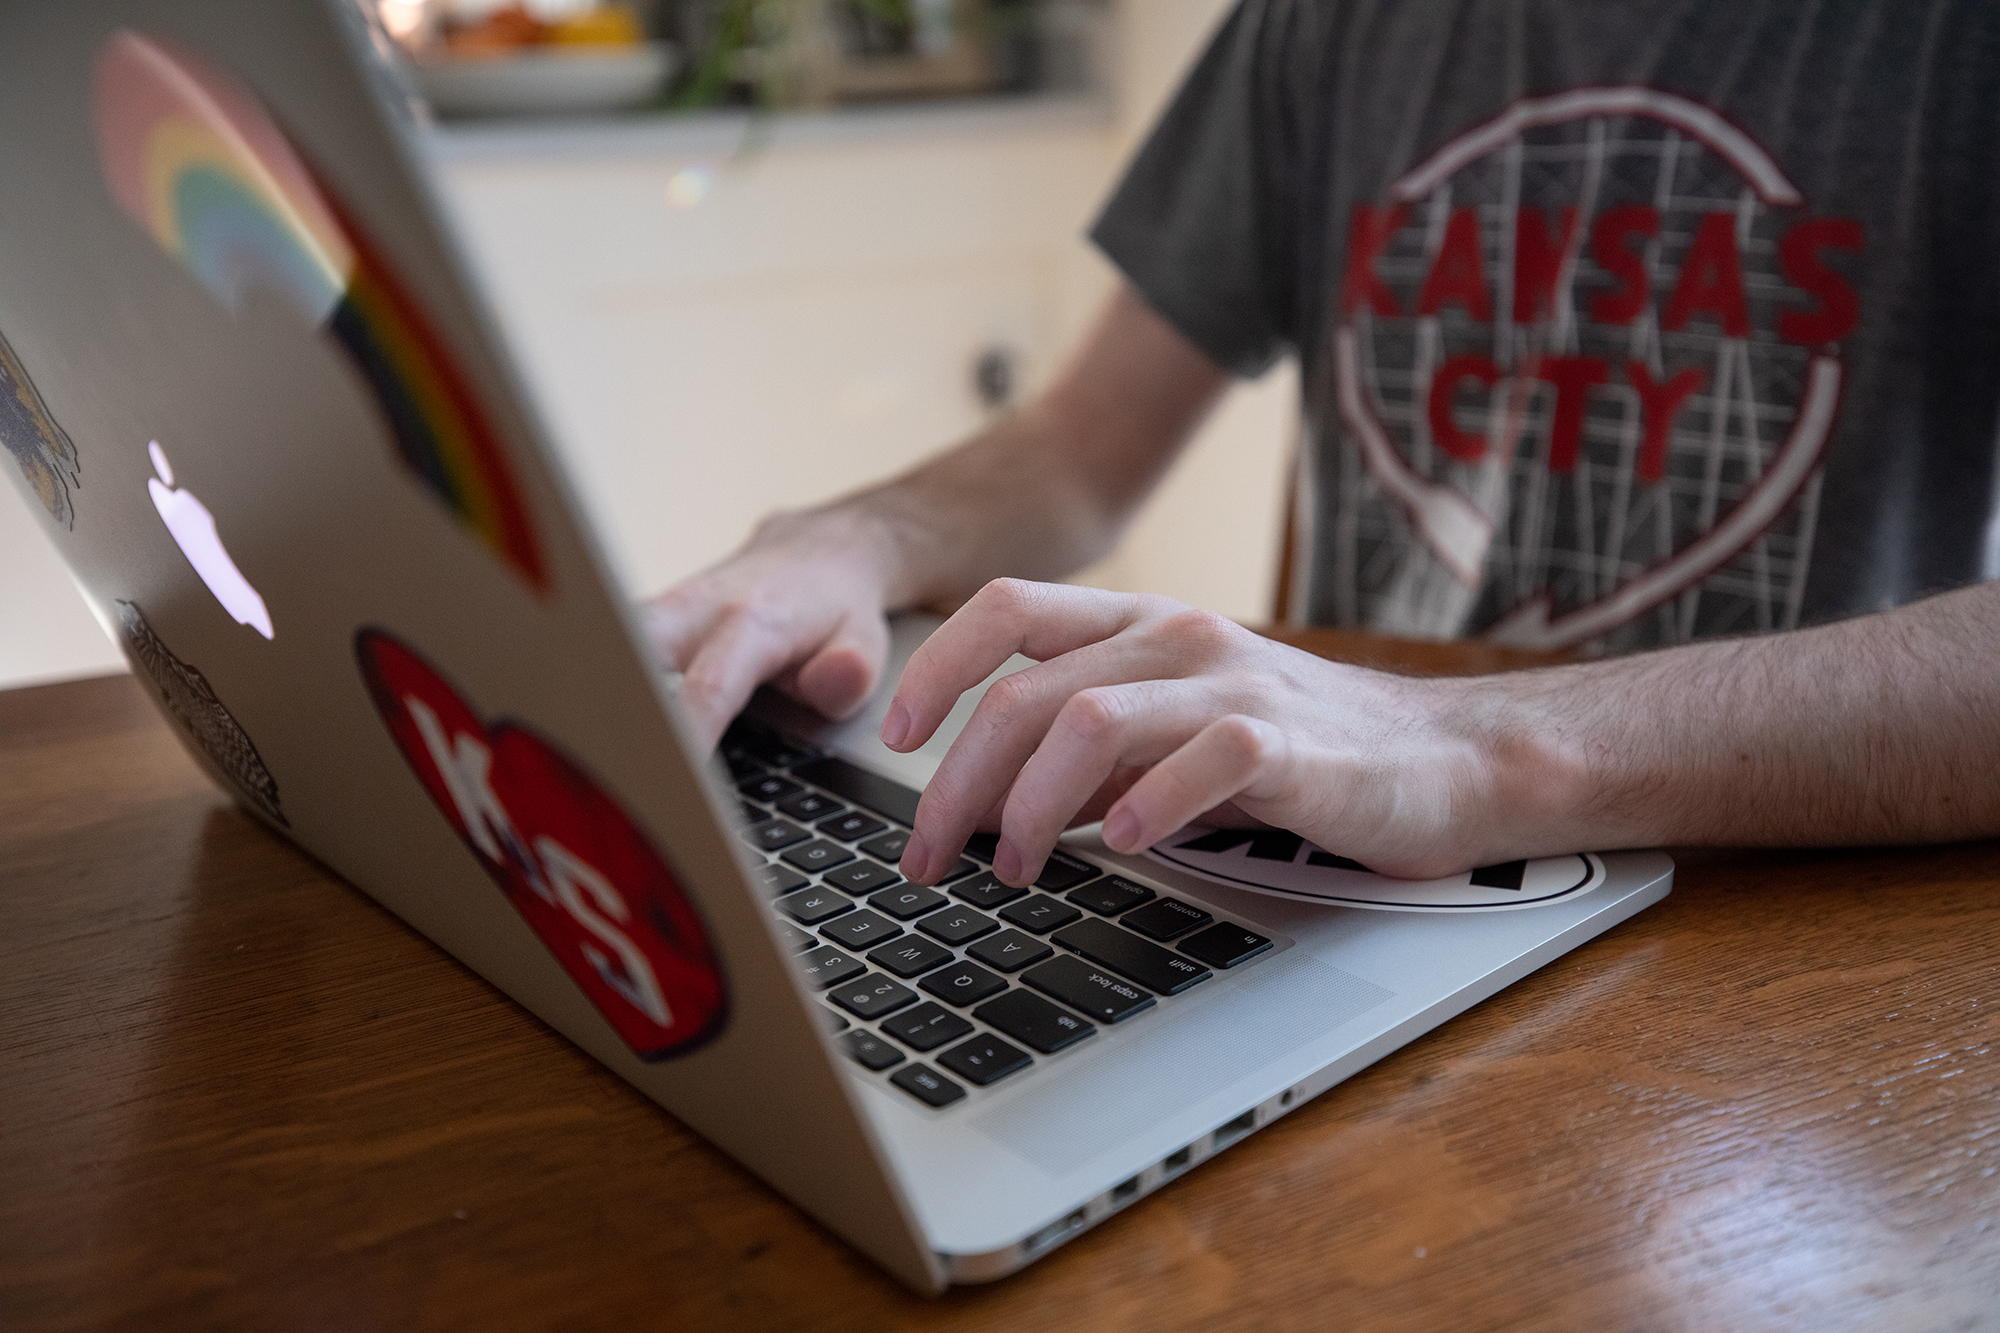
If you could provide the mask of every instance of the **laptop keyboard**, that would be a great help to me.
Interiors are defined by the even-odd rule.
[[[985,1088],[1030,1073],[1038,1061],[1188,992],[1220,972],[1251,963],[1273,950],[1273,940],[1194,903],[1179,901],[1057,848],[1032,888],[1006,886],[989,869],[996,837],[980,834],[934,889],[905,882],[896,870],[915,815],[919,792],[740,718],[725,737],[721,750],[742,799],[743,841],[766,856],[751,878],[768,896],[778,933],[808,986],[821,994],[823,1016],[854,1063],[931,1108],[964,1102],[968,1087]]]

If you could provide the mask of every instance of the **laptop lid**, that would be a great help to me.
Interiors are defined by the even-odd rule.
[[[335,0],[271,6],[213,0],[167,6],[112,2],[8,7],[0,16],[0,370],[9,391],[1,427],[17,477],[97,613],[189,751],[241,805],[366,891],[914,1286],[936,1289],[943,1279],[747,885],[732,843],[729,801],[688,752],[665,694],[413,155],[395,84],[358,9]]]

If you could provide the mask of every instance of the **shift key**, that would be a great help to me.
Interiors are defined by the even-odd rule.
[[[1155,997],[1102,970],[1074,957],[1061,956],[1031,968],[1021,975],[1024,983],[1098,1021],[1115,1023],[1155,1005]]]
[[[1086,919],[1053,934],[1054,942],[1157,993],[1175,995],[1212,976],[1211,972],[1188,959],[1101,920]]]

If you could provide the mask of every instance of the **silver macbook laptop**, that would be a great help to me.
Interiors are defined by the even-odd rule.
[[[894,871],[916,798],[973,699],[924,751],[900,756],[879,745],[873,712],[836,726],[764,697],[711,756],[687,745],[668,678],[655,669],[417,161],[408,109],[380,37],[344,2],[146,4],[82,0],[0,10],[0,423],[7,459],[100,618],[194,758],[248,811],[397,913],[913,1287],[928,1290],[1005,1275],[1668,892],[1672,864],[1660,854],[1584,855],[1490,867],[1428,885],[1397,882],[1285,832],[1189,829],[1139,857],[1113,855],[1086,830],[1070,835],[1032,890],[1001,885],[974,846],[937,889],[901,883]],[[914,618],[896,627],[900,661],[929,627]],[[662,522],[699,496],[662,497]]]

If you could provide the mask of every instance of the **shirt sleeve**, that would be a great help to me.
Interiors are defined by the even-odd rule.
[[[1293,5],[1282,0],[1243,0],[1223,24],[1155,127],[1091,230],[1091,239],[1158,313],[1221,365],[1243,376],[1257,376],[1297,341],[1297,259],[1295,242],[1301,147],[1298,108],[1311,61]]]

